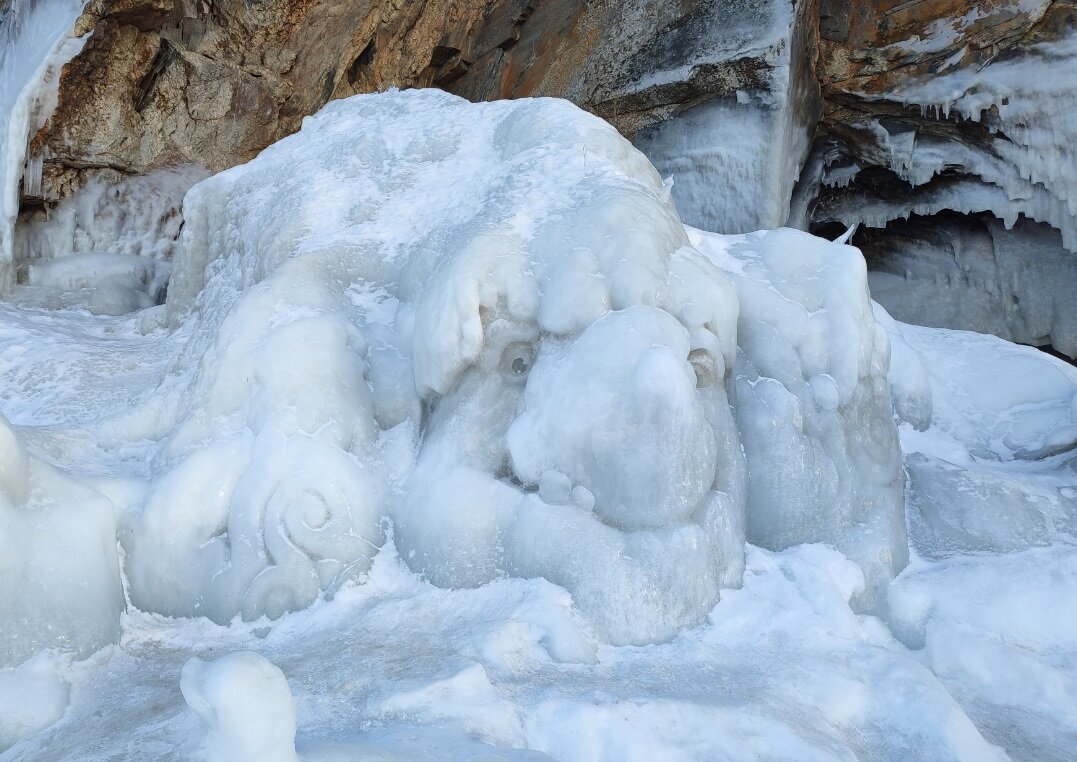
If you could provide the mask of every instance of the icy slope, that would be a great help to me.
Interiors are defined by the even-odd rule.
[[[141,614],[125,620],[125,641],[63,671],[72,681],[72,706],[61,723],[0,756],[4,760],[140,757],[202,758],[207,726],[187,707],[179,689],[181,669],[192,654],[206,661],[237,651],[254,650],[283,670],[296,701],[296,746],[303,759],[467,760],[486,752],[492,759],[535,760],[541,751],[558,760],[823,760],[864,758],[1005,759],[999,750],[987,744],[938,682],[873,620],[853,616],[846,601],[861,579],[856,567],[831,549],[806,545],[777,555],[750,548],[744,589],[728,593],[712,612],[709,623],[659,647],[597,647],[563,591],[543,581],[501,580],[474,590],[444,591],[417,580],[392,553],[380,554],[363,586],[346,586],[331,602],[267,623],[218,628],[203,620],[171,621]],[[262,710],[264,695],[254,694],[241,706]]]
[[[877,316],[890,334],[894,367],[891,377],[897,411],[908,421],[900,427],[908,481],[907,506],[913,561],[889,589],[890,623],[895,635],[915,650],[961,704],[989,740],[1004,745],[1015,759],[1068,760],[1077,740],[1077,641],[1073,635],[1077,612],[1073,592],[1077,570],[1077,369],[1041,352],[986,335],[898,324],[877,307]]]

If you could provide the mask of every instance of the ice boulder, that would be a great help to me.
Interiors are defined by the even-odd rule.
[[[120,579],[114,510],[111,501],[91,488],[29,453],[16,429],[0,415],[0,667],[16,665],[43,648],[61,649],[83,656],[119,638],[124,599]]]
[[[410,566],[441,586],[475,586],[501,575],[544,576],[567,587],[603,635],[618,644],[660,641],[707,616],[724,585],[738,585],[743,567],[746,469],[729,402],[735,356],[737,298],[727,277],[691,247],[663,182],[645,158],[606,123],[560,100],[474,103],[426,89],[337,100],[254,160],[195,185],[185,198],[183,231],[168,292],[167,322],[190,339],[148,409],[135,410],[110,424],[162,439],[147,500],[124,519],[131,597],[138,606],[164,613],[250,619],[298,608],[364,570],[385,536],[380,517],[391,517],[398,549]]]
[[[747,531],[749,541],[774,550],[805,542],[830,543],[860,565],[865,575],[865,588],[854,601],[862,610],[876,610],[885,603],[885,587],[908,560],[900,447],[887,382],[890,355],[887,334],[874,317],[867,287],[865,262],[857,249],[789,229],[733,237],[693,231],[691,241],[732,277],[740,299],[736,377],[736,417],[748,462],[749,484]]]
[[[204,752],[206,762],[298,762],[295,746],[296,722],[296,707],[286,678],[281,670],[266,658],[255,653],[242,651],[230,654],[209,663],[192,656],[183,667],[180,687],[187,704],[201,719],[207,727]]]

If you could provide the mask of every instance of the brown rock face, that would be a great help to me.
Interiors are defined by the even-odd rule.
[[[879,0],[865,3],[852,0],[822,0],[820,24],[822,53],[819,71],[821,83],[829,93],[857,92],[883,95],[913,78],[932,75],[944,67],[981,66],[1037,35],[1036,30],[1046,30],[1045,15],[1057,16],[1063,4],[1042,0],[1021,6],[1011,0],[987,0],[971,3],[966,0]]]
[[[773,63],[766,45],[751,45],[766,3],[730,0],[600,2],[579,0],[498,0],[481,3],[452,0],[360,0],[351,4],[330,0],[268,0],[254,4],[234,0],[92,0],[75,32],[92,31],[83,51],[63,70],[57,109],[33,145],[45,154],[44,187],[47,200],[65,197],[95,171],[109,169],[132,174],[189,162],[217,171],[252,158],[262,147],[298,129],[301,119],[331,99],[391,87],[437,86],[475,100],[543,95],[566,97],[610,120],[628,136],[707,99],[768,89]],[[646,85],[648,75],[687,66],[682,74]]]
[[[884,226],[913,212],[929,222],[936,213],[989,214],[1012,223],[1018,213],[1059,230],[1064,247],[1077,251],[1077,223],[1067,177],[1077,177],[1077,128],[1057,127],[1060,106],[994,79],[994,73],[1025,59],[1051,61],[1037,71],[1068,71],[1077,100],[1077,70],[1045,48],[1077,31],[1077,0],[685,0],[495,0],[483,3],[459,0],[91,0],[75,31],[90,34],[82,51],[63,69],[56,110],[30,147],[44,162],[42,197],[25,198],[25,222],[99,176],[110,180],[190,164],[215,172],[250,159],[265,146],[299,129],[302,119],[332,99],[391,87],[439,87],[475,100],[545,95],[565,97],[609,120],[676,180],[673,195],[687,221],[726,232],[793,223],[828,234],[855,223]],[[951,97],[924,89],[941,78],[985,105],[950,111]],[[864,248],[887,247],[884,231],[856,239]],[[973,210],[961,199],[989,197]],[[947,230],[961,226],[948,216]]]

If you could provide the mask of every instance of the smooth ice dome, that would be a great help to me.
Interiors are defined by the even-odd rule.
[[[295,746],[296,722],[296,707],[286,678],[280,669],[270,661],[253,652],[236,652],[208,663],[195,657],[187,661],[182,670],[181,690],[188,705],[206,724],[205,762],[298,762]]]

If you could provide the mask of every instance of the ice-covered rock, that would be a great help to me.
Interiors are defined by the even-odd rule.
[[[894,230],[894,235],[866,233],[872,251],[870,281],[872,297],[900,321],[923,325],[990,333],[1008,340],[1038,346],[1049,345],[1068,356],[1077,356],[1077,304],[1072,297],[1073,283],[1077,281],[1077,256],[1064,249],[1059,233],[1047,225],[1021,219],[1009,230],[995,218],[969,220],[940,216],[912,221]]]
[[[120,616],[125,604],[120,582],[114,510],[111,501],[85,484],[28,453],[16,429],[0,415],[0,666],[16,665],[45,647],[68,650],[83,656],[119,638]]]
[[[70,37],[69,33],[84,5],[83,0],[13,0],[0,11],[0,112],[3,116],[3,128],[0,132],[0,293],[6,293],[14,282],[14,224],[20,208],[20,184],[27,195],[40,193],[41,156],[28,156],[28,141],[45,122],[55,104],[60,66],[80,50],[81,41]]]
[[[251,619],[294,609],[362,572],[384,539],[382,516],[392,517],[397,545],[408,564],[441,586],[474,586],[500,575],[545,576],[566,586],[605,636],[614,642],[653,643],[701,620],[717,601],[721,585],[738,585],[743,564],[745,466],[728,399],[735,352],[737,298],[726,276],[692,249],[663,182],[646,159],[608,125],[564,102],[540,100],[473,105],[444,93],[422,91],[359,97],[332,104],[258,159],[199,183],[185,197],[185,224],[168,293],[168,320],[192,337],[151,403],[112,420],[108,430],[163,438],[147,500],[123,519],[131,597],[137,606],[169,614]]]
[[[24,306],[61,307],[82,307],[96,314],[122,314],[163,303],[170,270],[170,261],[184,221],[180,210],[185,191],[207,173],[197,167],[183,167],[112,181],[97,176],[76,193],[53,208],[24,212],[14,230],[14,259],[17,285],[8,300]]]
[[[249,651],[239,651],[209,662],[193,657],[182,668],[181,689],[188,706],[201,718],[207,727],[204,752],[206,762],[299,762],[295,749],[296,707],[286,678],[279,668],[263,656]]]
[[[658,59],[638,81],[625,84],[615,104],[630,112],[645,104],[668,102],[674,92],[698,88],[689,102],[670,106],[670,117],[641,131],[633,139],[664,176],[673,176],[672,196],[686,223],[721,233],[740,233],[788,224],[792,192],[808,154],[820,109],[819,90],[811,66],[817,7],[811,3],[766,2],[728,2],[707,4],[706,11],[688,22],[675,25],[653,45]],[[603,116],[617,111],[603,104]]]
[[[736,416],[749,466],[748,537],[755,544],[777,549],[805,542],[831,543],[863,567],[867,585],[856,602],[864,609],[878,609],[885,601],[885,585],[908,562],[901,455],[887,384],[889,344],[885,330],[876,322],[868,294],[865,262],[857,249],[789,229],[729,237],[693,231],[692,242],[731,276],[740,298],[736,376]]]

